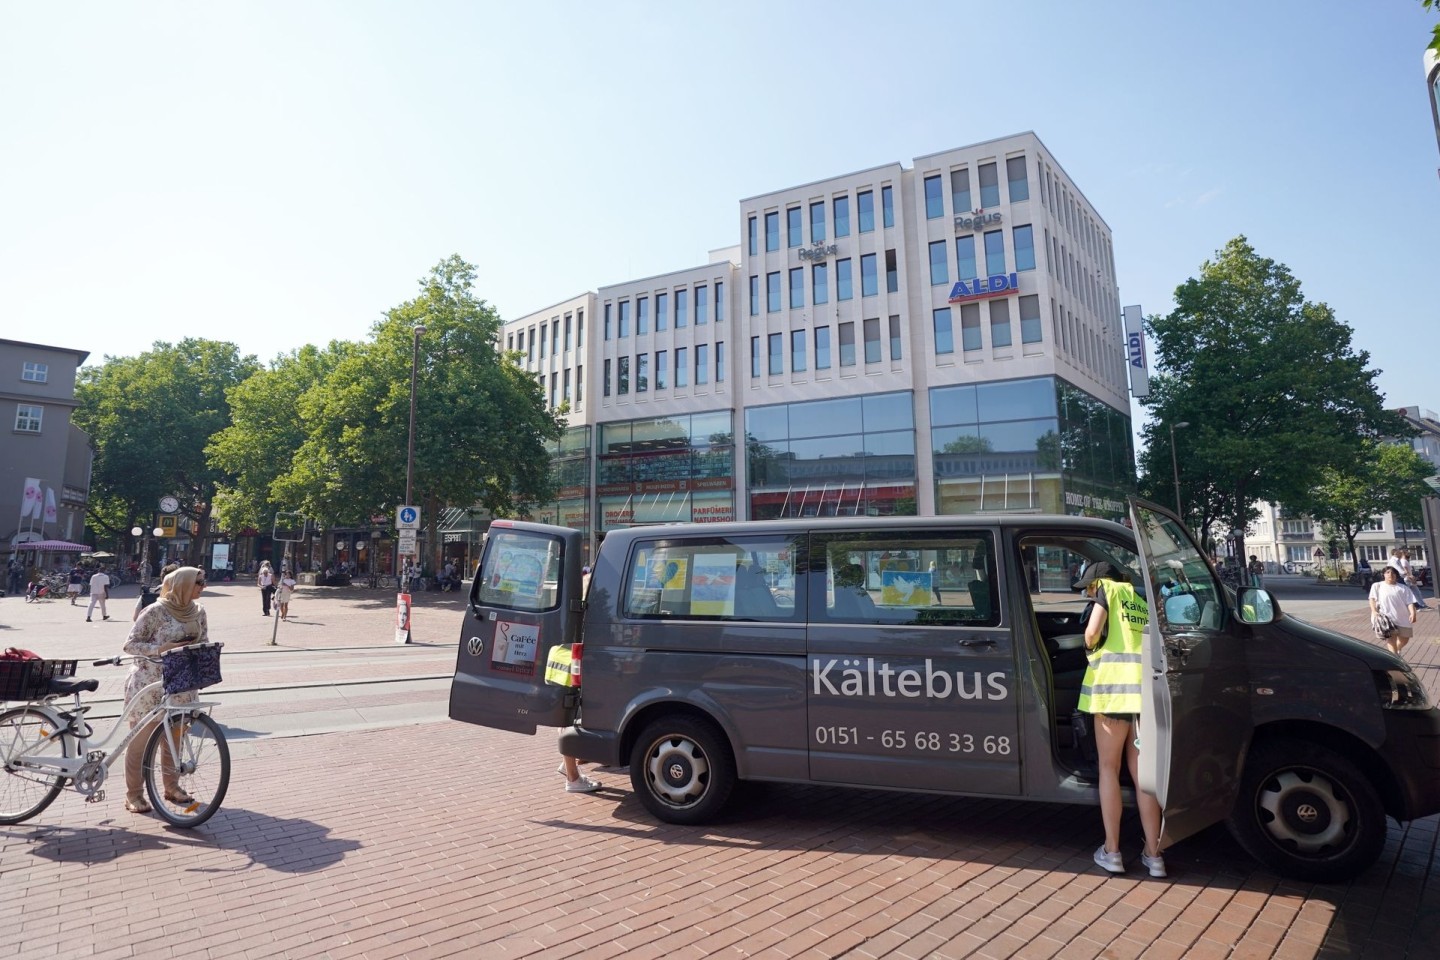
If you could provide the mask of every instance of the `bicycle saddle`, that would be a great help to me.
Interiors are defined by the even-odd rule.
[[[58,695],[67,695],[86,692],[94,692],[98,690],[100,683],[99,679],[92,678],[83,680],[61,679],[51,679],[48,684],[49,694]]]

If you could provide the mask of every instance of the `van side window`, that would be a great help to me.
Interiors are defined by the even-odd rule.
[[[811,604],[811,621],[914,625],[999,625],[1000,615],[992,537],[985,531],[918,531],[850,534],[816,534],[812,539],[814,587]]]
[[[540,534],[520,531],[498,531],[492,527],[485,549],[477,579],[478,602],[483,605],[536,612],[554,609],[558,605],[563,567],[563,545],[560,540]]]
[[[723,619],[789,621],[797,619],[796,597],[799,537],[749,537],[636,541],[630,561],[623,609],[627,617],[678,619]]]
[[[1136,533],[1143,537],[1146,554],[1151,565],[1149,573],[1161,593],[1161,602],[1151,602],[1151,612],[1158,612],[1160,629],[1165,632],[1219,631],[1223,628],[1227,608],[1221,597],[1221,590],[1204,558],[1194,547],[1183,531],[1167,518]],[[1146,513],[1147,518],[1154,520],[1154,516]]]

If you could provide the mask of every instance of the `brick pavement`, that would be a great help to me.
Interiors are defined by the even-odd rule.
[[[449,723],[236,744],[234,778],[225,808],[208,824],[188,834],[124,812],[117,797],[92,806],[67,792],[35,822],[0,830],[0,956],[205,958],[672,957],[856,958],[1440,957],[1436,818],[1393,826],[1381,863],[1351,884],[1319,886],[1280,880],[1256,867],[1221,830],[1212,829],[1167,851],[1171,879],[1106,878],[1089,863],[1099,822],[1093,808],[776,785],[747,785],[723,823],[695,829],[655,823],[640,807],[622,770],[597,770],[605,789],[597,796],[566,795],[554,773],[554,741]],[[1440,614],[1407,652],[1429,677],[1439,656]],[[1354,623],[1354,612],[1328,622]]]

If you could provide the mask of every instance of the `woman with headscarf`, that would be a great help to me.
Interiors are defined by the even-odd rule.
[[[137,618],[123,648],[129,656],[158,657],[175,648],[208,641],[208,626],[205,610],[194,602],[206,584],[205,573],[197,567],[180,567],[165,577],[158,600],[144,609]],[[162,680],[161,664],[137,659],[126,680],[125,697],[132,727],[162,700],[163,692],[159,687],[140,695],[144,687]],[[159,721],[154,719],[136,733],[127,748],[125,761],[126,795],[125,809],[135,813],[149,813],[151,808],[143,793],[143,754],[145,745]],[[194,802],[180,790],[176,771],[167,747],[164,751],[162,773],[165,800],[181,806]],[[196,701],[196,692],[192,690],[175,695],[172,700],[180,703]]]

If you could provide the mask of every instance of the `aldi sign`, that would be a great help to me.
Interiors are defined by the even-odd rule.
[[[969,281],[961,280],[956,282],[947,301],[953,304],[1007,295],[1018,291],[1018,273],[992,275],[984,279],[979,278]]]

